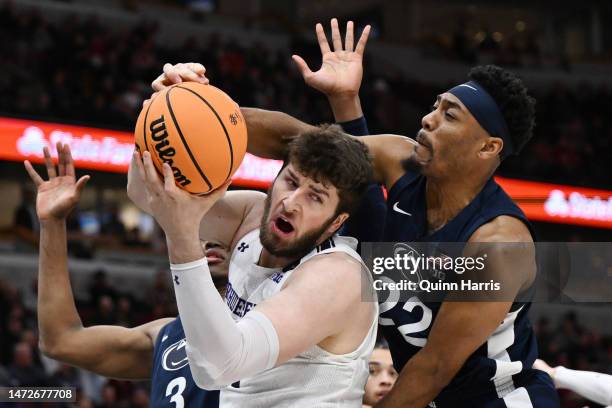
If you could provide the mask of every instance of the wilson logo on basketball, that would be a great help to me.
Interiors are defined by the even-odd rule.
[[[247,138],[246,124],[236,103],[226,94],[214,86],[191,82],[184,82],[164,89],[143,106],[135,127],[135,144],[152,154],[155,167],[162,174],[162,163],[168,163],[172,169],[175,181],[178,186],[192,194],[200,195],[209,193],[228,181],[239,167],[246,152]]]
[[[154,146],[158,154],[159,159],[170,165],[174,175],[175,181],[182,186],[190,185],[191,181],[187,177],[182,174],[181,170],[174,166],[173,165],[174,162],[172,158],[176,154],[176,150],[171,146],[168,140],[168,134],[164,120],[164,115],[162,115],[157,119],[152,121],[149,128],[151,132],[151,139],[155,142]]]

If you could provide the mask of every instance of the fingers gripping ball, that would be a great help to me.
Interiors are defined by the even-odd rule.
[[[138,118],[135,130],[135,139],[136,149],[140,152],[149,151],[158,173],[163,174],[162,166],[165,161],[172,169],[176,184],[181,188],[193,194],[205,194],[223,185],[235,173],[242,161],[246,151],[247,141],[246,123],[237,104],[226,94],[216,87],[193,82],[187,82],[174,85],[159,92],[149,103],[144,106]]]

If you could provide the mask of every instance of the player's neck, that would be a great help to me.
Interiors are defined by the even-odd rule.
[[[450,179],[427,179],[426,188],[426,195],[428,230],[432,233],[441,228],[461,212],[465,207],[469,205],[484,186],[488,179],[484,177],[477,178],[471,177],[454,177]]]
[[[290,264],[297,259],[292,258],[277,256],[272,254],[263,247],[257,265],[266,268],[281,268],[286,266]]]

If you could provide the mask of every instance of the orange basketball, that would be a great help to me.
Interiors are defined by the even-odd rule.
[[[247,141],[246,124],[239,107],[229,96],[216,87],[193,82],[187,82],[168,87],[155,96],[151,102],[144,106],[137,120],[135,131],[135,145],[139,152],[149,151],[157,170],[162,174],[162,165],[165,161],[172,168],[176,184],[181,188],[193,194],[206,194],[224,184],[235,173],[242,161],[246,151]]]

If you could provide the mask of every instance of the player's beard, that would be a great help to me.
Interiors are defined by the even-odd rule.
[[[426,146],[420,143],[418,146],[419,149],[425,149],[429,152],[429,157],[424,159],[420,157],[416,150],[412,152],[410,156],[406,158],[401,161],[402,168],[407,172],[415,172],[423,174],[426,165],[430,163],[433,160],[434,152],[432,148],[427,146],[432,146],[429,144]],[[421,129],[416,137],[416,140],[425,139],[424,133]]]
[[[321,227],[307,233],[291,242],[287,243],[280,241],[278,237],[270,231],[269,227],[270,223],[269,216],[271,204],[271,195],[269,192],[265,200],[264,211],[262,218],[260,229],[260,240],[264,248],[271,254],[278,257],[298,259],[312,250],[321,236],[335,220],[336,214],[325,221]]]
[[[413,156],[403,159],[401,162],[402,167],[405,172],[410,172],[421,173],[423,166],[413,155]]]

